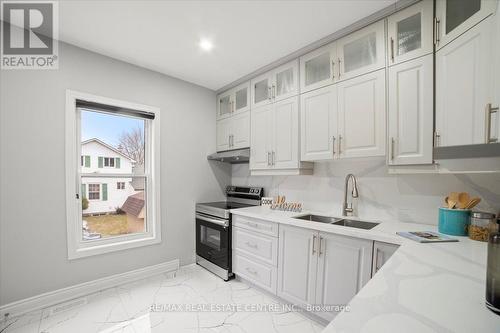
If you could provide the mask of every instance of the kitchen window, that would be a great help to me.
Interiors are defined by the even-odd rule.
[[[159,114],[156,108],[71,91],[67,91],[66,132],[66,157],[68,258],[72,259],[158,243],[161,241],[159,207],[159,148]],[[98,162],[90,165],[90,159]],[[128,182],[130,186],[124,186]]]

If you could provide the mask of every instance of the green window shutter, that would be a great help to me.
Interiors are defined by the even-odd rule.
[[[81,197],[82,199],[86,198],[86,184],[81,184]]]
[[[90,156],[86,155],[88,156],[85,156],[85,167],[90,167]]]
[[[108,197],[107,186],[107,184],[102,184],[102,201],[107,201]]]
[[[120,168],[120,158],[115,158],[115,168]]]
[[[103,168],[103,157],[99,156],[98,159],[98,168]]]

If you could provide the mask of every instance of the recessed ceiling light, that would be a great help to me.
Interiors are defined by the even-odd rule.
[[[199,47],[204,51],[208,52],[212,50],[214,46],[212,42],[208,39],[204,38],[202,38],[199,43]]]

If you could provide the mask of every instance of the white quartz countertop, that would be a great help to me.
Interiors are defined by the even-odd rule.
[[[324,213],[304,211],[300,213],[276,211],[260,206],[232,210],[232,214],[262,219],[274,222],[350,236],[375,240],[401,245],[397,251],[349,303],[349,311],[342,312],[326,327],[323,333],[346,332],[413,332],[417,333],[434,332],[500,332],[500,318],[485,307],[485,289],[487,244],[471,240],[466,237],[457,237],[460,242],[450,243],[421,244],[396,235],[397,231],[437,230],[437,226],[399,222],[373,221],[382,223],[370,230],[366,230],[295,219],[292,217],[306,214],[335,215]]]

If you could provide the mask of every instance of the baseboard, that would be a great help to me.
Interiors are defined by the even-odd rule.
[[[179,258],[171,261],[138,269],[131,271],[106,277],[64,288],[42,294],[0,306],[0,318],[7,314],[11,317],[21,315],[28,312],[44,308],[73,299],[84,296],[106,289],[159,274],[179,270]]]

